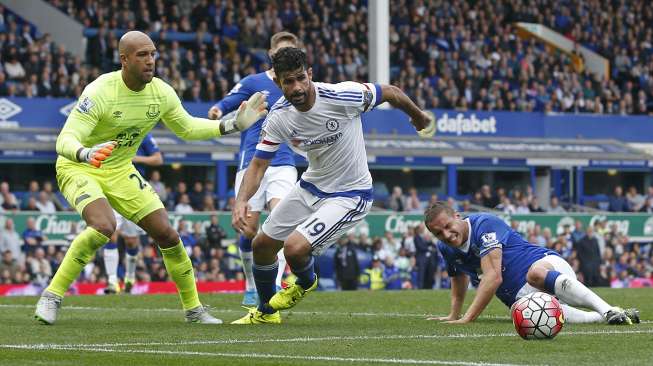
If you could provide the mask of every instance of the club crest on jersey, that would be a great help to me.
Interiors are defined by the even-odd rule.
[[[79,102],[77,106],[77,110],[82,113],[89,113],[89,111],[93,108],[94,104],[94,103],[89,97],[85,97],[82,101]]]
[[[160,112],[160,108],[159,104],[150,104],[146,113],[146,116],[151,119],[157,118],[159,116]]]
[[[328,131],[334,132],[338,130],[339,126],[339,122],[337,120],[333,119],[329,119],[326,123],[326,127]]]

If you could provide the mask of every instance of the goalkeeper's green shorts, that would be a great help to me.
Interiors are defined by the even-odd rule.
[[[100,198],[106,198],[111,206],[121,215],[132,222],[137,223],[146,216],[154,211],[164,207],[157,194],[131,163],[125,166],[108,169],[103,167],[96,168],[88,164],[72,162],[60,157],[56,163],[57,180],[60,190],[71,205],[81,215],[88,204]]]

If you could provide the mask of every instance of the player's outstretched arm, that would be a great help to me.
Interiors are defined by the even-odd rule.
[[[447,323],[468,323],[473,321],[479,316],[489,303],[502,282],[502,273],[501,269],[502,263],[502,249],[498,248],[492,250],[486,255],[481,258],[481,267],[483,275],[479,284],[475,298],[464,316],[458,320]]]
[[[270,161],[266,159],[259,158],[255,156],[252,160],[246,171],[241,184],[235,204],[232,210],[232,225],[236,231],[243,234],[254,229],[249,227],[247,218],[250,215],[248,202],[251,197],[255,194],[259,187],[262,179]]]
[[[116,141],[109,141],[89,147],[85,147],[81,142],[89,136],[97,124],[97,117],[95,111],[84,110],[84,112],[75,109],[68,118],[57,139],[56,144],[56,153],[74,162],[87,163],[96,167],[100,168],[103,161],[107,159],[111,154],[116,145]]]
[[[242,103],[236,113],[217,121],[215,121],[203,118],[193,117],[184,109],[176,95],[170,97],[176,98],[175,105],[171,110],[162,117],[162,121],[179,137],[186,140],[199,140],[213,138],[247,129],[258,120],[262,118],[267,114],[265,96],[261,93],[256,93],[246,101]]]
[[[458,320],[461,314],[464,301],[469,283],[469,277],[463,273],[451,277],[451,307],[449,315],[442,317],[432,317],[426,319],[428,320],[449,321]]]
[[[422,111],[402,90],[395,86],[383,84],[385,85],[381,85],[382,95],[381,102],[388,102],[394,107],[400,109],[410,117],[412,123],[415,127],[421,137],[432,137],[435,132],[435,118],[432,112]]]

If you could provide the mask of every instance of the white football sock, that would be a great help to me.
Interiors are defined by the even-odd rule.
[[[135,274],[136,268],[137,256],[133,256],[127,253],[125,253],[125,268],[126,266],[125,281],[135,282]]]
[[[279,251],[277,255],[278,259],[278,271],[276,279],[276,286],[280,288],[282,287],[281,284],[282,279],[285,272],[286,266],[286,262],[285,257],[283,253],[283,249]]]
[[[611,309],[611,305],[607,303],[592,291],[577,280],[565,274],[560,274],[555,281],[555,295],[559,297],[561,301],[572,306],[579,306],[589,308],[594,310],[603,316]]]
[[[251,251],[247,252],[240,250],[240,255],[242,263],[243,271],[245,275],[246,285],[246,291],[255,291],[256,289],[252,268],[253,264],[253,252]]]
[[[118,249],[104,249],[103,254],[104,259],[105,269],[107,273],[108,279],[109,284],[117,284],[118,282],[117,274],[117,270],[119,259],[119,253]]]
[[[605,323],[605,318],[601,314],[595,311],[584,311],[573,307],[566,304],[561,304],[566,322],[571,323]]]

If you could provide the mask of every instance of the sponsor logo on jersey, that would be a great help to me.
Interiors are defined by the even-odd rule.
[[[129,146],[133,146],[136,141],[141,134],[141,129],[136,127],[131,127],[122,131],[118,134],[114,140],[117,142],[117,147]]]
[[[95,103],[88,97],[84,97],[84,99],[79,102],[77,106],[77,110],[82,113],[89,113],[90,110],[94,107]]]
[[[146,116],[151,119],[157,118],[159,116],[160,112],[160,105],[158,104],[150,104],[146,113]]]
[[[117,119],[122,118],[122,116],[123,112],[121,111],[114,111],[113,114],[113,118]]]
[[[326,123],[326,127],[328,131],[333,132],[337,131],[339,127],[339,122],[335,119],[329,119]]]
[[[336,134],[327,136],[314,139],[306,139],[300,142],[306,148],[319,147],[319,145],[325,145],[330,146],[337,142],[343,134],[341,131]],[[293,139],[293,146],[295,143]]]

